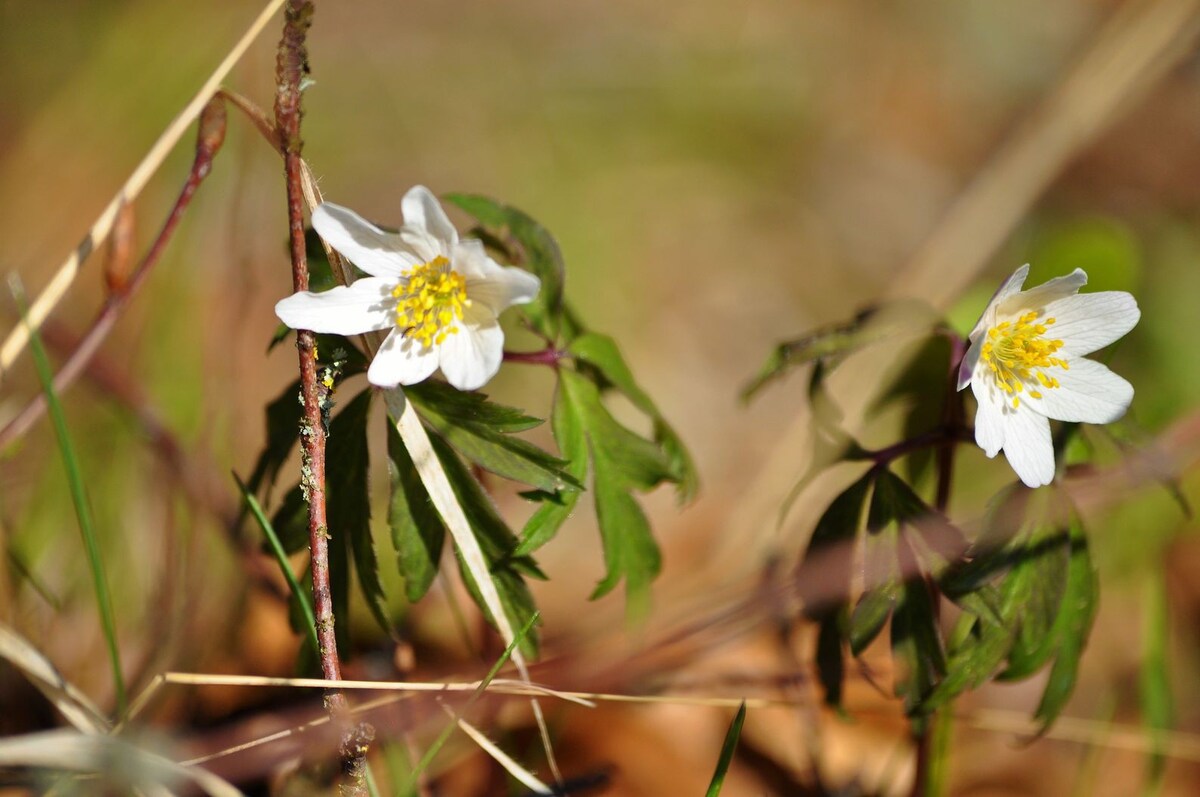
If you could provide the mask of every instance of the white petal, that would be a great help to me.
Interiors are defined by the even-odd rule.
[[[1022,396],[1022,409],[1027,405],[1050,418],[1066,421],[1099,424],[1114,422],[1124,414],[1132,400],[1134,392],[1132,385],[1100,363],[1082,357],[1069,360],[1069,370],[1051,369],[1050,373],[1059,381],[1059,388],[1037,387],[1042,399]]]
[[[422,226],[405,224],[398,233],[404,244],[414,252],[421,263],[427,263],[440,256],[451,259],[453,249],[452,245],[437,238]]]
[[[965,354],[959,366],[957,390],[962,390],[971,383],[978,364],[985,339],[984,335],[978,335]]]
[[[468,278],[485,278],[499,271],[502,267],[491,258],[487,253],[482,242],[478,239],[468,238],[459,241],[454,248],[452,258],[454,270]]]
[[[975,422],[975,433],[977,443],[989,458],[994,457],[1003,448],[1005,441],[1005,413],[1007,408],[1004,397],[1006,394],[993,384],[991,379],[980,373],[970,382],[978,405]]]
[[[1080,288],[1087,284],[1087,275],[1083,270],[1078,268],[1070,274],[1052,279],[1034,288],[1014,294],[999,305],[998,316],[1018,316],[1030,310],[1040,310],[1053,302],[1077,294]]]
[[[364,272],[377,277],[394,277],[421,261],[405,245],[400,236],[382,230],[349,209],[329,203],[323,203],[312,212],[312,224],[315,230],[336,250]]]
[[[1025,264],[1019,268],[1003,283],[990,300],[979,320],[969,335],[970,340],[975,341],[978,336],[996,324],[997,309],[1006,299],[1020,291],[1028,274],[1029,265]]]
[[[401,384],[406,385],[416,384],[426,379],[436,370],[438,363],[438,351],[432,347],[425,347],[413,339],[404,337],[401,330],[393,329],[377,353],[368,370],[368,381],[380,387],[391,388]]]
[[[1010,464],[1023,483],[1030,487],[1036,487],[1051,483],[1054,477],[1055,465],[1048,418],[1028,408],[1023,401],[1021,407],[1015,410],[1008,406],[1003,417],[1005,438],[1004,452]]]
[[[1047,337],[1061,339],[1064,344],[1061,351],[1068,355],[1083,356],[1104,347],[1125,335],[1135,326],[1140,318],[1140,311],[1132,295],[1125,292],[1114,291],[1083,294],[1062,299],[1046,306],[1046,318],[1056,318],[1056,323],[1048,327]]]
[[[494,315],[484,305],[476,304],[464,311],[464,320],[458,324],[458,332],[447,337],[440,347],[439,353],[441,370],[450,384],[461,390],[476,390],[488,382],[498,372],[503,356],[503,333]]]
[[[426,187],[418,185],[408,191],[401,202],[405,225],[426,230],[435,238],[442,242],[449,250],[458,240],[458,234],[436,198]]]
[[[467,297],[473,302],[480,302],[487,306],[493,315],[498,315],[510,306],[528,303],[535,298],[540,288],[540,280],[532,274],[519,268],[511,267],[498,267],[497,271],[485,278],[467,279]]]
[[[376,277],[362,278],[348,287],[339,286],[320,293],[300,292],[279,301],[275,307],[276,315],[289,327],[323,333],[350,335],[388,328],[394,324],[396,299],[391,294],[396,280]]]

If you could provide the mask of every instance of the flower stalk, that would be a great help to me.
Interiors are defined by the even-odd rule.
[[[329,390],[317,376],[315,332],[301,329],[296,333],[303,409],[300,435],[303,461],[301,483],[308,505],[308,526],[314,609],[322,673],[327,681],[342,680],[334,628],[335,624],[329,570],[329,538],[325,484],[325,429],[321,412]],[[282,40],[278,48],[275,123],[279,145],[284,158],[293,290],[306,291],[309,285],[304,226],[304,199],[302,187],[301,81],[309,72],[305,39],[313,14],[312,0],[287,0]],[[369,726],[350,723],[344,693],[330,690],[324,700],[331,717],[342,724],[341,755],[343,768],[349,777],[343,793],[366,795],[366,751],[374,733]]]

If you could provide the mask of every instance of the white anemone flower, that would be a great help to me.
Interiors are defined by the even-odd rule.
[[[368,381],[384,388],[420,383],[440,368],[448,383],[461,390],[476,390],[497,373],[503,357],[503,333],[496,317],[508,307],[532,301],[540,288],[539,278],[519,268],[502,266],[489,257],[478,239],[461,239],[433,194],[422,185],[408,190],[401,203],[404,223],[398,232],[386,232],[348,209],[329,203],[320,204],[312,214],[312,226],[330,245],[369,276],[320,293],[299,292],[276,303],[276,315],[291,328],[346,335],[390,330],[368,369]]]
[[[1130,293],[1117,291],[1077,294],[1088,280],[1082,269],[1022,292],[1029,268],[1028,264],[1018,269],[996,292],[970,336],[971,345],[959,368],[959,391],[970,385],[978,404],[975,425],[976,442],[990,458],[1002,450],[1019,478],[1031,488],[1051,483],[1056,471],[1048,420],[1104,424],[1120,419],[1130,404],[1134,393],[1131,383],[1084,356],[1116,341],[1130,331],[1141,317],[1139,308]]]

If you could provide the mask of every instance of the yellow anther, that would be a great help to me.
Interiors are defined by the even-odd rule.
[[[457,332],[456,322],[463,319],[463,309],[472,303],[467,297],[465,277],[451,269],[449,260],[441,255],[426,263],[416,266],[407,273],[408,279],[392,292],[397,299],[396,324],[409,337],[416,340],[426,347],[444,342],[446,335]]]
[[[988,331],[987,341],[982,347],[981,358],[987,365],[999,387],[1012,398],[1013,409],[1020,407],[1020,400],[1017,395],[1025,391],[1026,383],[1039,385],[1051,390],[1060,386],[1058,380],[1046,374],[1045,369],[1056,367],[1068,368],[1066,358],[1054,356],[1063,346],[1063,341],[1044,338],[1047,328],[1056,321],[1052,318],[1039,321],[1040,311],[1029,311],[1013,322],[1001,322]],[[1027,393],[1032,399],[1041,399],[1043,394],[1031,388]]]

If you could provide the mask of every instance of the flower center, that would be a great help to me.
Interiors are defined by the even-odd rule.
[[[1067,360],[1054,355],[1063,345],[1063,340],[1052,340],[1044,337],[1048,327],[1054,324],[1057,319],[1051,318],[1039,322],[1040,312],[1030,311],[1013,322],[1002,322],[988,331],[987,339],[982,348],[981,357],[990,369],[1000,387],[1012,397],[1012,406],[1017,409],[1026,382],[1032,382],[1028,395],[1038,400],[1043,396],[1037,389],[1037,384],[1049,390],[1060,386],[1058,380],[1046,374],[1045,370],[1056,366],[1068,371]]]
[[[472,304],[467,297],[465,277],[451,270],[449,260],[442,255],[416,267],[407,272],[407,282],[396,287],[392,293],[398,300],[396,311],[396,324],[408,336],[418,341],[425,347],[444,342],[447,336],[458,332],[457,322],[463,319],[463,308]]]

